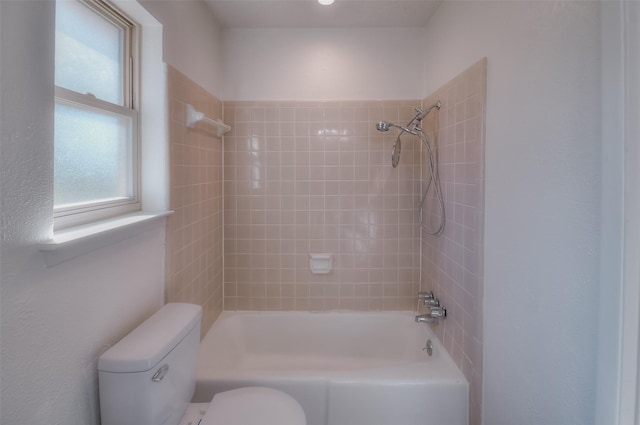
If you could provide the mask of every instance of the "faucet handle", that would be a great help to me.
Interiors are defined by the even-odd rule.
[[[439,307],[432,307],[429,313],[431,317],[444,319],[447,317],[447,313],[446,308],[438,306]]]
[[[429,292],[419,292],[418,295],[418,299],[422,301],[432,300],[435,298],[433,292],[431,291],[427,291]]]
[[[426,299],[422,300],[424,304],[425,307],[431,308],[433,308],[431,309],[440,307],[440,302],[438,298],[433,298],[429,299]]]

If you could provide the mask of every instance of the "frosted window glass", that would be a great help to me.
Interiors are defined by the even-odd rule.
[[[132,175],[132,119],[112,114],[95,112],[88,109],[56,103],[55,112],[54,157],[55,161],[54,182],[54,202],[56,208],[78,203],[95,202],[132,197],[133,192]]]
[[[74,1],[65,0],[56,2],[55,66],[55,84],[62,87],[81,93],[91,93],[100,99],[123,106],[123,82],[122,43],[124,33],[122,29],[81,3]]]

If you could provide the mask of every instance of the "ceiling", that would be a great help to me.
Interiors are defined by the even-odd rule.
[[[441,0],[335,0],[334,5],[322,6],[315,0],[204,0],[223,28],[321,28],[412,27],[423,27],[436,10]]]

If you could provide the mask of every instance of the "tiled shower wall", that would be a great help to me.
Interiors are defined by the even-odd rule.
[[[482,60],[422,101],[318,102],[224,102],[224,120],[232,126],[223,143],[205,123],[188,130],[185,121],[185,107],[188,102],[211,117],[222,118],[222,103],[170,66],[168,72],[170,106],[170,207],[176,213],[168,219],[166,302],[189,302],[203,305],[202,333],[208,329],[223,308],[222,212],[224,183],[224,309],[235,310],[414,310],[417,290],[433,290],[448,310],[448,319],[433,329],[470,382],[470,424],[480,424],[482,373],[482,267],[484,183],[484,107],[486,100],[486,60]],[[436,237],[423,232],[421,248],[417,213],[428,170],[426,153],[417,138],[403,135],[400,167],[391,168],[391,148],[399,132],[379,133],[374,126],[379,120],[406,123],[414,116],[414,106],[428,106],[441,99],[443,108],[430,114],[423,123],[436,151],[446,211],[445,233]],[[325,276],[310,273],[309,253],[333,253],[333,271]],[[437,221],[436,201],[430,192],[424,217],[426,223]]]
[[[201,332],[205,333],[222,310],[222,273],[223,269],[222,250],[222,203],[223,199],[222,160],[222,140],[217,137],[216,130],[206,123],[198,123],[192,130],[186,127],[186,105],[190,104],[210,117],[222,118],[222,102],[169,65],[168,74],[170,157],[170,208],[176,212],[167,219],[166,302],[187,302],[201,305],[203,309]]]
[[[225,265],[224,300],[225,310],[414,310],[419,278],[419,232],[416,226],[420,165],[419,145],[408,140],[403,145],[401,167],[393,169],[390,163],[391,148],[398,131],[376,132],[375,125],[380,120],[405,123],[414,116],[413,108],[420,105],[420,101],[333,102],[224,102],[224,118],[233,128],[225,137],[224,244]],[[310,274],[309,253],[333,253],[333,270],[328,275]]]
[[[425,107],[441,99],[442,109],[425,120],[425,127],[433,145],[437,147],[438,167],[445,207],[446,223],[444,233],[440,236],[431,236],[423,232],[422,245],[422,290],[433,290],[448,311],[448,318],[433,328],[470,384],[470,425],[481,424],[482,351],[483,247],[484,201],[484,132],[486,93],[486,75],[487,63],[484,59],[475,64],[424,100]],[[438,220],[436,201],[430,192],[427,203],[430,207],[424,212],[424,218],[432,223]],[[426,155],[423,153],[423,179],[427,179],[428,168]]]

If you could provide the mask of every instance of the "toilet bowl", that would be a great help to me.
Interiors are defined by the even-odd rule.
[[[195,418],[188,418],[186,414],[181,425],[222,425],[298,425],[305,424],[305,416],[302,409],[295,399],[284,392],[269,388],[259,387],[247,387],[216,394],[210,404],[204,404],[206,409],[198,411]]]
[[[98,362],[101,418],[103,425],[306,425],[304,410],[293,397],[279,390],[261,387],[246,387],[216,394],[210,403],[189,403],[195,391],[196,356],[200,333],[201,307],[190,304],[167,304],[102,355]]]
[[[261,387],[246,387],[216,394],[210,403],[191,403],[181,421],[179,425],[306,425],[305,415],[303,410],[294,398],[284,392],[269,388]]]

